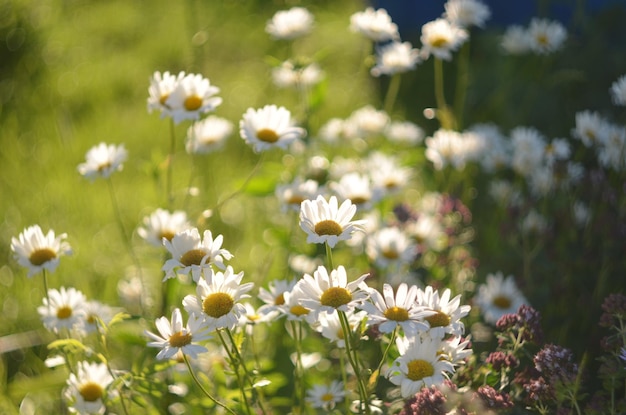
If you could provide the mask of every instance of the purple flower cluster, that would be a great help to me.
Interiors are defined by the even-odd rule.
[[[434,386],[428,388],[424,388],[412,398],[406,401],[404,408],[400,413],[400,415],[445,415],[447,412],[445,405],[447,401],[446,397],[440,389]]]
[[[497,391],[492,387],[488,385],[485,385],[478,388],[476,394],[481,400],[485,408],[494,409],[502,409],[511,408],[515,405],[508,393],[502,392],[502,393]]]
[[[485,362],[492,365],[492,366],[495,371],[499,371],[505,368],[514,368],[519,365],[519,361],[517,357],[510,353],[506,353],[501,351],[490,352],[485,361]]]
[[[516,314],[507,314],[501,317],[496,323],[496,328],[501,332],[510,331],[517,333],[521,331],[522,340],[537,343],[541,343],[543,339],[543,331],[540,323],[541,317],[538,311],[527,305],[521,305]]]
[[[574,383],[576,379],[578,371],[578,366],[574,361],[573,353],[570,350],[560,346],[551,344],[547,345],[536,354],[533,360],[536,370],[548,379],[551,384],[555,384],[559,382],[564,383]]]
[[[614,293],[606,297],[602,305],[602,310],[605,312],[601,315],[599,325],[608,328],[616,324],[616,320],[615,322],[616,317],[622,319],[622,320],[626,319],[626,296],[618,293]]]

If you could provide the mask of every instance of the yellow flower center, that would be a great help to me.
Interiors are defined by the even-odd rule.
[[[391,179],[389,179],[384,182],[385,189],[392,190],[398,187],[399,187],[399,182],[395,180]]]
[[[201,98],[195,95],[194,95],[187,97],[184,102],[184,106],[187,111],[193,111],[197,110],[201,107],[203,102]]]
[[[204,313],[213,318],[218,318],[227,314],[231,311],[234,305],[234,300],[229,294],[220,292],[210,294],[204,299],[203,304],[203,309]]]
[[[446,47],[449,43],[449,42],[448,38],[441,36],[437,37],[432,38],[430,43],[432,47],[437,48],[441,48]]]
[[[544,46],[548,46],[549,44],[548,36],[545,34],[538,34],[536,38],[537,43],[540,45]]]
[[[396,250],[390,249],[384,249],[381,253],[383,256],[384,257],[388,259],[394,260],[399,258],[399,254]]]
[[[449,325],[451,321],[451,318],[446,314],[438,310],[434,310],[436,313],[430,316],[425,318],[425,320],[429,322],[431,328],[436,327],[445,327]]]
[[[430,362],[421,359],[417,359],[411,361],[407,363],[408,370],[407,377],[408,378],[414,381],[417,381],[434,374],[434,368]]]
[[[292,195],[288,197],[286,201],[289,204],[294,204],[299,206],[305,199],[300,195]]]
[[[62,320],[70,318],[72,315],[72,308],[68,306],[62,306],[57,309],[57,318]]]
[[[350,197],[351,202],[356,205],[363,204],[369,202],[370,198],[363,196],[355,196],[351,198]]]
[[[164,238],[169,241],[173,240],[172,239],[175,235],[175,233],[170,230],[162,230],[159,234],[159,239],[161,240]]]
[[[325,290],[321,297],[320,302],[323,305],[332,307],[337,308],[343,305],[347,304],[352,300],[352,296],[350,292],[346,289],[341,287],[332,287],[326,290]]]
[[[98,166],[98,171],[101,172],[102,172],[110,168],[111,168],[112,164],[111,162],[106,162],[99,165]]]
[[[41,248],[43,249],[38,249],[32,252],[30,256],[29,255],[29,260],[33,266],[39,266],[51,260],[56,258],[56,252],[49,248]]]
[[[104,392],[103,388],[98,384],[94,382],[89,382],[84,384],[79,387],[79,392],[83,399],[88,402],[92,402],[96,401],[102,397]]]
[[[295,305],[290,308],[290,312],[295,315],[298,316],[306,315],[308,314],[310,310],[309,310],[304,307],[300,305]]]
[[[499,295],[501,296],[496,296],[492,301],[493,305],[497,307],[503,309],[509,309],[512,303],[511,299],[503,295]]]
[[[275,297],[274,304],[277,305],[282,305],[285,303],[284,294],[285,293],[282,293]]]
[[[200,265],[202,263],[202,259],[207,255],[207,252],[201,249],[192,249],[181,256],[180,262],[186,266],[196,265]]]
[[[384,312],[384,316],[389,320],[396,321],[405,321],[409,319],[409,315],[407,310],[403,308],[397,307],[393,307],[389,308]]]
[[[265,128],[258,131],[257,131],[256,135],[259,140],[265,142],[270,143],[274,143],[279,140],[279,136],[274,130]]]
[[[169,94],[164,94],[160,96],[159,103],[164,106],[166,106],[166,102],[169,96]]]
[[[192,335],[189,333],[183,333],[182,331],[178,331],[180,332],[175,333],[170,336],[169,341],[170,345],[173,347],[181,348],[191,343],[192,339]]]
[[[326,393],[321,396],[321,400],[326,402],[330,402],[334,400],[334,395],[330,393]]]
[[[343,232],[343,228],[336,222],[332,220],[323,220],[315,224],[314,230],[317,235],[334,235],[339,236]]]

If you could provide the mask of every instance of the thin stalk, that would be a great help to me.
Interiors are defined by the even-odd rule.
[[[304,408],[305,390],[303,378],[302,351],[302,346],[301,341],[302,337],[302,333],[301,329],[302,325],[300,321],[290,321],[291,327],[295,342],[296,358],[294,372],[294,388],[297,405],[294,409],[296,414],[300,414],[304,413],[303,406]]]
[[[340,352],[340,366],[342,369],[341,373],[342,379],[344,386],[347,386],[348,382],[347,377],[347,373],[345,369],[344,370],[345,366],[344,354]],[[348,398],[348,394],[346,394],[345,403],[346,408],[346,412],[345,413],[347,414],[351,412],[350,407],[350,402]],[[347,356],[347,351],[346,354]]]
[[[260,167],[262,163],[265,153],[261,153],[260,157],[258,159],[256,164],[248,176],[240,187],[224,199],[218,202],[215,207],[216,211],[224,205],[228,201],[236,196],[240,193],[243,192]]]
[[[242,399],[244,405],[246,409],[246,414],[253,415],[250,407],[245,393],[244,384],[243,380],[241,379],[241,375],[239,369],[239,363],[236,358],[232,353],[228,344],[224,338],[222,332],[223,329],[217,329],[217,333],[229,357],[230,363],[236,375]]]
[[[463,115],[465,104],[467,89],[469,81],[469,69],[470,47],[470,42],[465,42],[460,51],[458,63],[457,78],[455,89],[454,112],[458,128],[462,130],[463,119]]]
[[[51,306],[50,301],[48,290],[49,292],[49,290],[47,278],[47,274],[46,269],[44,269],[42,270],[43,276],[44,294],[46,299],[47,299],[48,308],[50,309]]]
[[[176,148],[175,129],[175,125],[173,119],[170,119],[170,147],[167,159],[166,184],[166,190],[167,202],[170,209],[172,209],[174,201],[173,189],[173,159],[175,154]]]
[[[380,372],[388,354],[392,346],[392,345],[395,341],[397,334],[398,328],[396,327],[392,333],[389,343],[385,349],[375,373],[376,373],[376,379],[374,384],[374,388],[376,386],[380,377]]]
[[[98,354],[103,363],[106,365],[108,371],[115,380],[117,377],[105,356],[109,355],[106,336],[106,326],[102,320],[96,317],[96,323],[95,321],[96,328],[101,345],[102,349],[102,353]],[[127,409],[125,400],[122,391],[120,390],[119,396],[122,408],[125,415],[129,414]]]
[[[443,63],[441,59],[434,57],[434,72],[435,96],[437,107],[437,116],[443,129],[454,129],[455,125],[454,117],[449,109],[445,99],[444,88],[444,84]]]
[[[327,261],[328,262],[329,270],[334,270],[332,257],[332,252],[331,248],[327,242],[326,241],[325,245]]]
[[[365,408],[365,413],[370,414],[369,402],[367,389],[361,376],[361,371],[358,357],[352,343],[353,338],[352,333],[346,313],[337,309],[344,336],[347,355],[350,363],[356,375],[360,398],[360,402],[359,413],[363,414],[363,405]]]
[[[211,395],[201,383],[197,377],[191,366],[189,361],[187,355],[183,353],[183,358],[186,365],[193,379],[198,386],[201,390],[212,402],[221,407],[229,413],[233,415],[237,415],[235,412],[219,401]]]
[[[389,83],[384,101],[384,110],[387,114],[391,115],[400,87],[401,81],[401,74],[394,74],[391,78]]]

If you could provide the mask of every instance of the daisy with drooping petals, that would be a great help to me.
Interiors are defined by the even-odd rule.
[[[340,266],[330,272],[323,266],[319,266],[312,276],[306,273],[298,282],[295,289],[299,289],[304,294],[300,301],[303,306],[311,309],[318,313],[323,312],[331,313],[337,310],[347,312],[362,304],[369,296],[370,289],[364,281],[370,274],[364,274],[352,282],[348,282],[345,268]]]
[[[58,333],[62,330],[67,330],[71,331],[76,329],[81,330],[86,316],[86,298],[84,294],[72,287],[68,288],[62,287],[59,290],[53,289],[48,290],[47,296],[43,300],[43,304],[37,308],[39,314],[45,327],[52,332]]]
[[[290,40],[308,34],[312,29],[314,21],[314,17],[306,8],[300,7],[293,7],[293,8],[276,12],[271,19],[266,23],[265,31],[275,39]]]
[[[418,289],[417,298],[417,304],[435,312],[424,319],[429,326],[428,333],[430,337],[440,339],[444,338],[446,334],[457,335],[463,335],[465,327],[461,319],[468,315],[471,307],[468,305],[460,305],[460,294],[451,299],[451,289],[446,289],[440,297],[438,290],[434,290],[431,286],[427,286],[424,290]]]
[[[187,214],[183,211],[178,211],[170,212],[167,210],[159,208],[151,214],[143,218],[143,227],[137,228],[137,233],[150,244],[159,247],[163,246],[163,239],[170,241],[177,234],[192,227],[187,218]]]
[[[285,149],[293,142],[302,138],[306,135],[306,130],[292,125],[291,114],[286,108],[273,105],[267,105],[262,108],[257,110],[250,108],[245,113],[240,121],[240,134],[246,143],[252,146],[255,152],[259,152],[276,147]]]
[[[392,383],[400,386],[402,396],[405,398],[411,397],[424,387],[436,386],[442,384],[449,374],[454,374],[454,365],[445,359],[440,359],[439,353],[441,342],[439,339],[435,339],[428,337],[412,336],[410,337],[397,337],[396,342],[400,356],[393,363],[388,371],[387,376]]]
[[[350,29],[354,32],[360,33],[374,42],[382,42],[399,39],[398,26],[394,23],[385,9],[379,9],[375,10],[369,6],[365,11],[357,12],[350,17]]]
[[[76,373],[71,373],[67,381],[67,388],[64,393],[69,402],[69,406],[68,410],[72,413],[85,414],[104,414],[106,410],[104,401],[107,397],[107,388],[114,380],[106,364],[100,363],[91,363],[84,361],[77,363]]]
[[[371,69],[371,74],[376,77],[383,75],[392,75],[407,72],[414,69],[419,61],[419,51],[413,48],[410,42],[393,42],[377,48],[376,58],[378,63]]]
[[[321,408],[327,411],[332,410],[336,404],[342,402],[346,393],[342,382],[334,380],[330,385],[323,385],[317,384],[307,391],[307,396],[306,401],[314,408]]]
[[[123,166],[123,162],[127,159],[127,151],[123,145],[118,145],[101,143],[93,147],[86,153],[86,162],[78,165],[78,170],[81,175],[92,180],[98,177],[107,178],[114,172],[122,170]]]
[[[196,295],[188,295],[183,300],[183,305],[188,312],[204,319],[205,323],[212,329],[219,329],[223,328],[234,329],[242,315],[246,313],[246,307],[238,301],[251,296],[246,293],[253,288],[253,283],[240,284],[244,273],[235,274],[232,267],[228,266],[224,272],[215,272],[210,268],[204,268],[196,290]]]
[[[196,343],[212,338],[207,333],[208,327],[205,325],[201,316],[190,315],[187,324],[184,326],[182,315],[179,309],[177,308],[172,311],[171,321],[164,316],[157,319],[155,323],[160,336],[146,330],[144,334],[154,341],[147,343],[148,347],[155,347],[161,349],[157,355],[157,359],[162,360],[174,358],[180,352],[193,358],[196,358],[198,354],[208,351],[205,347]]]
[[[176,76],[167,72],[162,73],[157,71],[155,71],[150,81],[149,92],[149,96],[147,100],[147,108],[150,113],[155,110],[160,111],[161,113],[161,118],[171,115],[170,107],[165,103],[170,95],[176,88],[178,83],[184,76],[184,72],[181,72]]]
[[[427,311],[424,307],[417,304],[416,302],[418,287],[413,285],[409,288],[407,284],[403,283],[398,286],[395,296],[391,285],[384,283],[382,295],[378,290],[371,289],[370,301],[363,303],[361,308],[367,312],[370,325],[378,325],[378,330],[383,333],[391,333],[398,327],[402,328],[405,334],[407,333],[414,334],[418,332],[427,330],[429,326],[424,322],[424,318],[433,314],[433,311]]]
[[[17,238],[13,237],[11,241],[11,249],[18,264],[28,269],[28,278],[43,270],[54,272],[60,263],[60,257],[64,255],[72,255],[72,250],[68,242],[64,241],[68,236],[64,233],[56,236],[54,231],[50,229],[45,236],[39,225],[34,225],[25,229]]]
[[[490,8],[479,0],[448,0],[444,5],[445,10],[444,17],[452,23],[465,28],[472,26],[483,27],[486,21],[491,16]]]
[[[219,88],[211,84],[209,80],[201,75],[197,74],[187,74],[178,81],[176,87],[168,97],[165,104],[169,109],[174,122],[177,124],[184,120],[198,120],[201,115],[215,110],[222,102],[222,98],[214,96],[221,91]]]
[[[188,128],[185,145],[186,151],[190,154],[207,154],[221,149],[224,145],[227,139],[232,133],[234,128],[233,123],[226,119],[213,115],[196,122]]]
[[[339,241],[350,239],[352,233],[363,228],[365,222],[361,220],[351,221],[356,211],[357,207],[349,200],[345,200],[339,207],[336,196],[331,196],[328,201],[321,195],[314,200],[306,200],[302,202],[300,212],[300,226],[307,234],[307,243],[326,243],[330,248],[334,248]]]
[[[232,259],[232,255],[228,250],[221,248],[223,240],[223,235],[218,235],[214,240],[210,230],[205,230],[201,239],[197,228],[191,228],[178,233],[170,240],[164,239],[163,243],[166,248],[171,254],[172,258],[167,260],[161,269],[165,272],[164,280],[175,277],[177,273],[183,275],[187,275],[191,274],[194,281],[199,279],[200,270],[211,266],[212,264],[221,269],[225,269],[224,260]]]
[[[421,37],[422,47],[421,51],[425,59],[432,55],[439,59],[446,60],[451,60],[452,56],[451,52],[456,51],[468,38],[468,34],[466,30],[453,24],[444,18],[439,18],[423,25]]]
[[[475,302],[479,308],[486,322],[495,324],[499,318],[506,314],[515,314],[522,304],[528,304],[527,300],[518,288],[512,275],[504,277],[502,271],[497,273],[487,275],[485,284],[481,284],[478,288],[478,292],[475,298]]]
[[[611,85],[610,89],[610,93],[612,101],[615,105],[624,106],[626,105],[626,75],[622,75],[615,81]]]

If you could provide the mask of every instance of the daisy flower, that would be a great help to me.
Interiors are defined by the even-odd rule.
[[[280,312],[287,317],[287,321],[305,321],[312,325],[316,324],[317,318],[317,313],[314,313],[312,309],[303,305],[302,300],[306,296],[299,288],[297,284],[291,291],[286,291],[283,293],[284,303],[277,306]]]
[[[334,409],[335,405],[343,401],[346,393],[342,382],[334,380],[330,385],[325,385],[317,384],[307,391],[306,401],[314,408],[320,408],[329,411]]]
[[[102,324],[107,325],[112,319],[116,311],[114,308],[95,300],[90,300],[85,303],[85,317],[82,328],[85,333],[93,333],[99,331],[99,325]]]
[[[293,8],[276,12],[271,19],[266,23],[265,31],[275,39],[291,40],[305,35],[309,33],[313,27],[314,19],[313,15],[306,9],[302,7],[293,7]]]
[[[408,398],[414,395],[424,387],[436,386],[442,384],[447,376],[454,373],[454,366],[448,360],[440,358],[439,353],[441,342],[440,340],[427,337],[423,338],[419,336],[413,336],[409,337],[397,337],[396,343],[400,356],[393,363],[388,371],[387,376],[392,383],[400,386],[402,398]]]
[[[547,144],[545,137],[538,131],[534,128],[530,127],[517,127],[510,132],[510,140],[512,144],[512,151],[511,166],[514,171],[522,176],[527,177],[536,169],[543,165],[544,155],[544,150]]]
[[[415,258],[417,253],[417,247],[404,232],[396,227],[385,227],[376,231],[367,238],[366,248],[366,252],[369,258],[379,267],[400,266],[411,263]]]
[[[78,165],[78,170],[81,175],[92,180],[98,177],[107,178],[115,171],[121,171],[123,168],[123,163],[127,158],[127,151],[123,145],[118,145],[101,143],[93,147],[86,153],[86,162]]]
[[[545,19],[533,18],[530,23],[528,29],[528,34],[530,49],[539,54],[547,54],[560,49],[567,38],[567,31],[561,23],[557,21],[552,21]]]
[[[430,337],[442,339],[446,334],[457,335],[463,335],[465,328],[461,319],[468,315],[471,307],[468,305],[460,305],[460,294],[451,299],[451,289],[445,289],[442,296],[430,286],[426,286],[425,290],[418,289],[417,298],[417,304],[435,312],[435,313],[425,318],[429,326],[428,332]]]
[[[610,93],[612,101],[615,105],[624,106],[626,105],[626,75],[622,75],[615,81],[611,85],[610,89]]]
[[[178,80],[175,88],[168,97],[165,103],[168,108],[175,123],[177,124],[184,120],[198,120],[201,115],[212,111],[222,103],[222,98],[214,96],[221,91],[219,88],[211,84],[209,80],[201,75],[197,74],[188,74]]]
[[[370,177],[375,194],[383,196],[397,193],[406,186],[412,174],[411,169],[402,167],[400,163],[396,158],[377,152],[370,155],[365,161],[366,168],[369,172]]]
[[[399,39],[398,26],[394,23],[385,9],[379,9],[375,10],[369,6],[365,11],[357,12],[350,16],[350,27],[351,31],[362,34],[369,39],[375,42],[382,42]]]
[[[376,64],[371,70],[371,74],[376,77],[383,75],[393,75],[399,73],[407,72],[414,69],[419,61],[419,50],[413,48],[410,42],[398,42],[396,41],[377,48],[376,53]]]
[[[354,135],[361,138],[365,139],[382,135],[390,121],[389,115],[383,110],[376,110],[372,105],[367,105],[354,111],[350,116],[347,122],[355,129]]]
[[[67,388],[64,393],[70,404],[69,410],[71,413],[86,414],[104,414],[106,410],[104,402],[107,396],[107,389],[114,379],[110,373],[108,367],[102,363],[90,363],[85,361],[77,362],[76,373],[71,373],[67,381]]]
[[[381,199],[382,195],[379,188],[374,188],[372,184],[371,179],[368,175],[361,174],[357,172],[352,172],[344,175],[340,178],[338,182],[331,182],[329,185],[330,189],[341,199],[345,200],[349,200],[361,210],[369,210],[377,202]]]
[[[283,211],[291,210],[299,212],[302,201],[313,199],[322,193],[322,191],[317,181],[311,179],[305,180],[298,176],[293,182],[276,186],[275,194],[281,203]]]
[[[540,234],[547,229],[548,225],[546,218],[534,209],[531,209],[522,220],[521,225],[521,230],[525,233],[529,234],[531,233]]]
[[[226,119],[213,115],[196,122],[188,128],[185,145],[186,151],[190,154],[206,154],[214,152],[221,149],[224,145],[227,139],[232,133],[234,128],[233,123]]]
[[[467,358],[472,355],[473,351],[470,345],[470,340],[465,339],[461,336],[454,336],[454,337],[443,340],[440,344],[439,354],[440,358],[447,360],[456,367],[465,363]]]
[[[169,241],[177,234],[192,227],[187,218],[187,214],[183,211],[177,211],[171,212],[167,210],[159,208],[148,216],[144,217],[143,222],[143,226],[137,229],[137,233],[150,244],[158,247],[162,247],[164,238]]]
[[[423,25],[420,38],[422,43],[422,53],[425,59],[432,55],[439,59],[446,60],[451,60],[452,56],[451,52],[455,51],[468,39],[468,34],[466,30],[453,24],[449,21],[443,18],[439,18]]]
[[[149,96],[147,99],[147,108],[149,113],[155,110],[161,112],[161,118],[171,115],[170,107],[166,105],[167,100],[170,95],[176,88],[178,83],[184,76],[184,72],[181,72],[176,76],[167,72],[163,73],[156,71],[150,80],[149,92]]]
[[[318,319],[314,328],[325,338],[336,344],[337,348],[345,348],[345,334],[338,313],[322,313],[318,315]],[[359,329],[364,320],[368,317],[366,312],[362,311],[353,311],[346,313],[346,315],[350,329],[353,333],[357,329]]]
[[[188,313],[204,318],[205,324],[214,329],[228,328],[233,329],[237,324],[242,315],[246,313],[246,307],[238,301],[251,296],[246,293],[253,288],[253,283],[240,284],[244,273],[235,274],[232,267],[228,266],[224,272],[215,272],[210,268],[203,268],[202,273],[203,278],[199,279],[195,295],[188,295],[183,300],[183,304]]]
[[[28,269],[27,277],[31,277],[43,270],[54,272],[59,265],[61,256],[72,254],[72,250],[68,242],[65,241],[68,235],[64,233],[56,236],[54,231],[50,229],[46,235],[44,235],[39,225],[34,225],[25,229],[18,236],[11,239],[11,249],[18,264]]]
[[[57,333],[64,329],[70,331],[76,329],[82,329],[87,314],[86,307],[87,300],[84,294],[72,287],[68,288],[62,287],[59,290],[53,289],[48,290],[47,296],[43,300],[43,304],[37,308],[39,314],[45,327],[52,332]]]
[[[324,75],[319,65],[315,63],[305,64],[298,64],[291,61],[285,61],[280,65],[272,69],[272,78],[275,85],[280,88],[291,88],[302,89],[309,88],[318,83],[323,79]]]
[[[452,23],[465,28],[472,26],[483,27],[485,23],[489,18],[491,14],[489,7],[480,1],[478,0],[448,0],[444,5],[445,10],[444,17]]]
[[[345,268],[340,266],[330,272],[323,266],[319,266],[312,276],[306,273],[297,283],[296,288],[302,291],[303,297],[301,300],[301,304],[319,313],[324,312],[331,313],[337,310],[347,312],[360,305],[369,297],[369,288],[364,281],[370,274],[364,274],[352,282],[348,282]]]
[[[406,228],[407,234],[417,242],[419,252],[434,251],[438,252],[446,247],[448,240],[448,236],[440,219],[427,214],[421,214],[415,221],[410,221]]]
[[[409,145],[415,145],[420,144],[423,140],[425,135],[423,129],[417,125],[409,121],[391,121],[387,126],[384,132],[384,134],[388,139],[394,143],[399,143]]]
[[[575,113],[575,127],[572,131],[572,136],[577,139],[578,139],[587,147],[593,146],[605,141],[608,135],[610,127],[609,128],[610,123],[603,117],[599,113],[587,110]]]
[[[393,287],[389,284],[384,284],[383,289],[383,294],[372,288],[370,295],[370,301],[362,304],[361,308],[367,312],[369,324],[374,325],[378,324],[378,330],[383,333],[392,333],[397,327],[401,327],[405,333],[415,334],[419,331],[426,331],[430,326],[424,322],[424,318],[434,314],[433,311],[428,311],[422,306],[416,303],[418,288],[414,284],[409,288],[407,284],[401,283],[398,287],[394,297]]]
[[[456,169],[461,170],[465,167],[467,160],[464,142],[462,133],[456,131],[439,129],[435,132],[433,136],[425,139],[426,148],[425,157],[432,162],[436,170],[441,170],[450,165]]]
[[[506,314],[515,314],[521,305],[529,303],[518,288],[512,275],[504,277],[502,272],[486,275],[486,283],[479,285],[477,294],[474,300],[481,312],[486,322],[495,324],[499,318]]]
[[[200,270],[214,265],[220,269],[225,269],[224,260],[230,260],[233,256],[228,250],[221,248],[224,236],[218,235],[214,240],[210,230],[205,230],[201,240],[198,228],[191,228],[178,233],[170,240],[164,239],[163,244],[173,257],[166,261],[162,268],[165,273],[164,281],[170,278],[174,278],[176,274],[187,275],[191,274],[194,281],[198,280]]]
[[[259,309],[259,313],[263,314],[271,312],[278,309],[285,304],[285,293],[290,292],[295,286],[298,280],[294,278],[291,280],[275,280],[270,282],[267,289],[260,287],[258,297],[265,303]]]
[[[306,200],[302,202],[300,213],[300,228],[307,233],[307,243],[326,243],[330,248],[334,248],[339,241],[350,239],[352,233],[362,229],[365,221],[359,220],[351,221],[356,211],[357,207],[349,200],[345,200],[339,207],[336,196],[331,196],[328,201],[321,195],[314,200]]]
[[[290,111],[283,107],[278,107],[275,105],[267,105],[262,108],[257,110],[250,108],[247,110],[239,124],[241,137],[248,144],[252,146],[255,152],[259,152],[276,147],[285,149],[293,142],[300,139],[306,135],[306,130],[292,125],[291,115]]]
[[[160,360],[171,359],[180,352],[193,358],[196,358],[198,354],[208,351],[205,347],[195,343],[201,342],[212,338],[206,332],[208,328],[205,324],[202,317],[190,314],[187,324],[184,326],[182,315],[179,309],[177,308],[172,311],[171,321],[164,317],[156,319],[155,324],[159,332],[159,336],[146,330],[144,334],[154,341],[147,343],[149,347],[161,348],[156,358]]]
[[[518,55],[526,53],[530,51],[530,40],[528,32],[526,28],[519,25],[512,25],[507,27],[501,39],[500,45],[505,52],[511,55]]]

